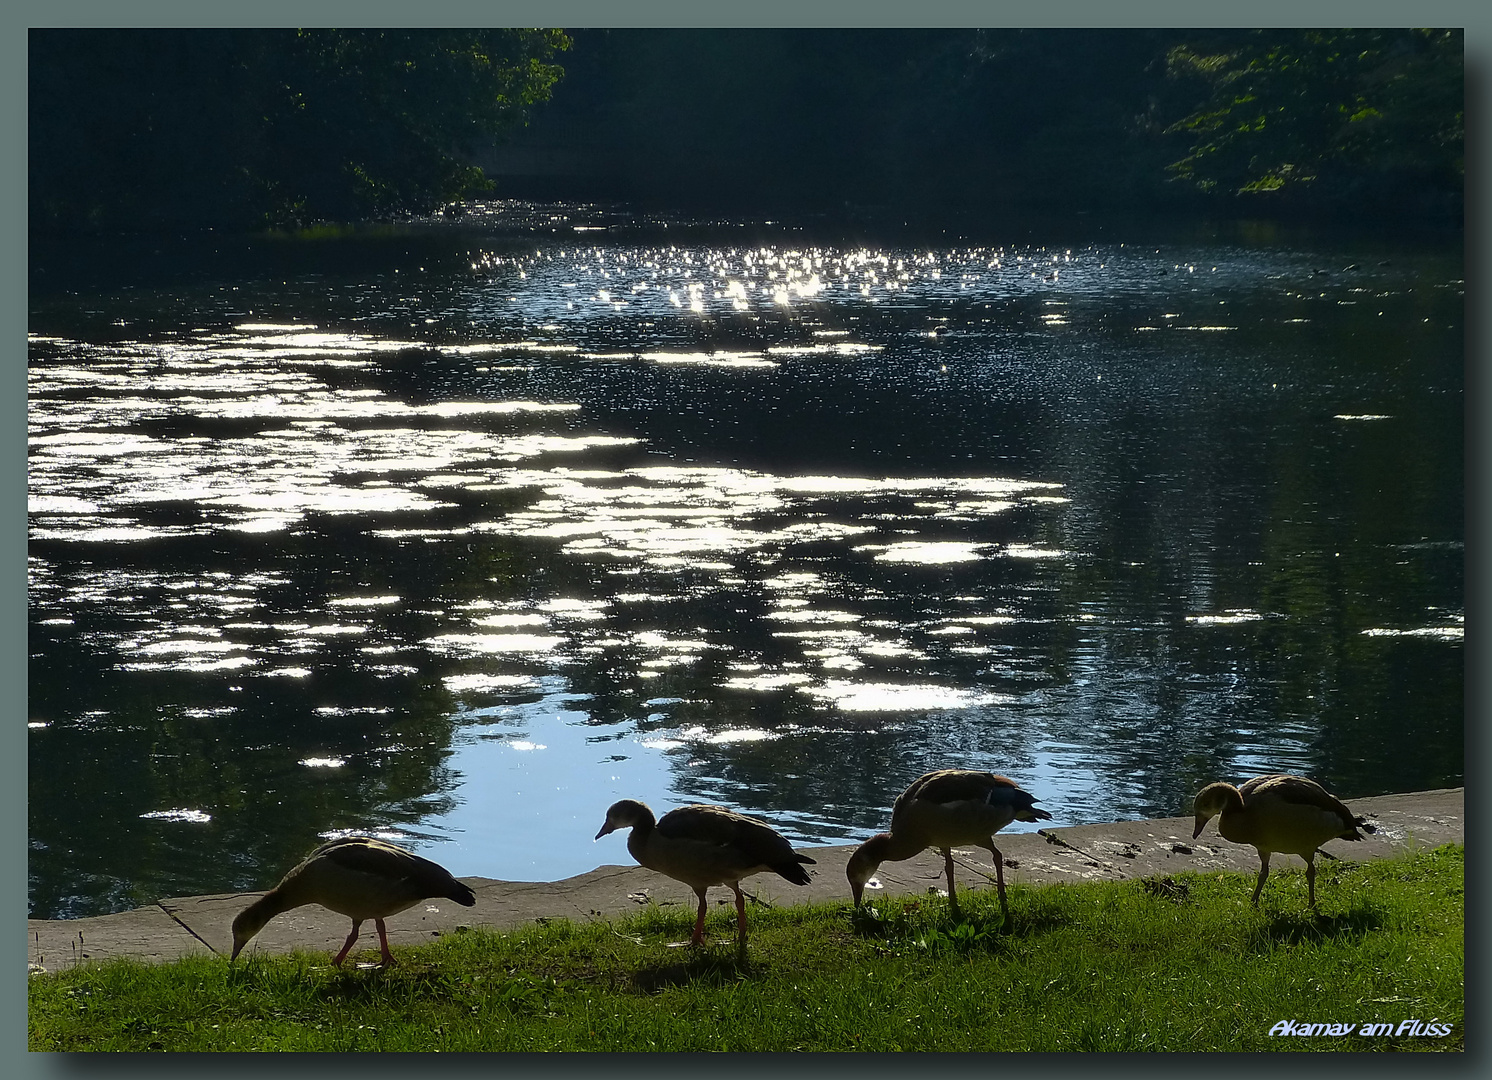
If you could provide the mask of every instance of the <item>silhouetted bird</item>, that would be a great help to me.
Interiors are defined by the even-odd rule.
[[[1336,838],[1352,841],[1363,840],[1359,827],[1371,834],[1377,830],[1363,818],[1354,816],[1350,809],[1314,781],[1296,776],[1275,774],[1255,777],[1238,788],[1222,781],[1206,786],[1194,799],[1195,826],[1194,839],[1199,837],[1209,819],[1219,814],[1218,832],[1228,841],[1255,846],[1262,863],[1251,903],[1257,903],[1268,874],[1271,854],[1276,852],[1298,854],[1306,861],[1309,903],[1314,908],[1315,853],[1323,842]]]
[[[1016,819],[1031,822],[1051,819],[1051,814],[1034,806],[1035,798],[1005,777],[986,772],[952,769],[927,773],[915,781],[895,800],[889,832],[880,833],[862,844],[850,858],[846,871],[856,906],[861,902],[863,888],[881,862],[905,860],[930,847],[940,850],[945,858],[950,906],[957,913],[952,847],[956,845],[980,846],[990,850],[997,872],[997,886],[1003,914],[1009,918],[1003,872],[1003,857],[994,844],[993,835]]]
[[[323,843],[284,876],[278,885],[235,917],[232,927],[234,943],[231,959],[235,959],[243,948],[273,917],[292,908],[315,903],[352,919],[352,930],[332,964],[339,966],[357,939],[362,922],[374,919],[385,965],[394,964],[387,941],[384,919],[429,898],[446,898],[468,907],[475,905],[475,893],[439,865],[392,844],[372,838],[348,837]]]
[[[744,949],[746,934],[745,898],[738,884],[743,878],[769,870],[797,885],[807,885],[811,879],[801,864],[816,861],[793,850],[791,843],[765,823],[718,806],[692,805],[672,810],[657,821],[648,805],[627,798],[612,804],[596,839],[622,828],[631,828],[627,849],[640,864],[692,887],[699,899],[698,913],[690,944],[703,945],[703,927],[706,915],[706,889],[713,885],[727,885],[734,891],[738,918],[738,942]]]

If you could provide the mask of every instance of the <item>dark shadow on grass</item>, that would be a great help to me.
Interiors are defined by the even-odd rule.
[[[1009,936],[1036,936],[1045,934],[1071,923],[1071,916],[1062,912],[1056,905],[1043,905],[1013,910],[1011,919],[1004,932]]]
[[[1344,913],[1324,914],[1306,908],[1297,910],[1278,910],[1265,913],[1266,923],[1254,933],[1256,948],[1261,950],[1281,944],[1319,943],[1332,939],[1360,940],[1381,927],[1382,919],[1375,907],[1365,904],[1359,904]]]
[[[902,904],[881,902],[850,909],[849,918],[852,931],[859,937],[882,941],[890,951],[898,953],[921,952],[934,953],[1007,952],[1013,939],[1042,934],[1065,922],[1056,905],[1037,903],[1015,906],[1008,920],[995,905],[963,905],[956,914],[948,905],[936,906],[917,900]]]
[[[748,952],[732,944],[728,946],[680,949],[684,955],[672,961],[640,966],[633,974],[631,980],[633,987],[639,992],[651,995],[668,988],[690,985],[724,986],[751,974],[754,970]]]
[[[391,967],[362,966],[354,962],[337,968],[320,961],[297,965],[256,957],[231,966],[225,976],[226,989],[237,994],[262,993],[273,997],[290,992],[303,992],[317,999],[363,1002],[393,995],[414,993],[429,997],[451,996],[462,988],[459,972],[422,960],[404,960]]]
[[[351,1003],[369,1002],[397,995],[413,994],[432,999],[447,999],[455,996],[459,988],[458,980],[449,973],[427,965],[404,962],[390,968],[338,969],[316,991],[316,996],[324,1000],[336,999]]]

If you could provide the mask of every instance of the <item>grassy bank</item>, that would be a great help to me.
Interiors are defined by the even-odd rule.
[[[1308,912],[1302,870],[1274,873],[1258,910],[1248,904],[1254,875],[1180,875],[1175,878],[1011,889],[1012,925],[1004,928],[992,893],[964,893],[964,919],[954,923],[942,898],[881,901],[856,917],[846,904],[751,910],[753,934],[745,961],[729,942],[734,912],[720,907],[706,927],[717,943],[699,951],[668,946],[687,937],[692,916],[682,908],[650,909],[626,920],[579,925],[561,921],[506,934],[470,930],[400,953],[397,967],[331,969],[326,955],[253,956],[246,964],[199,958],[154,967],[123,960],[29,979],[29,1045],[32,1050],[193,1051],[872,1050],[1459,1050],[1463,1048],[1463,848],[1445,847],[1396,860],[1326,863],[1318,876],[1319,916]],[[1362,1025],[1416,1020],[1453,1025],[1451,1035],[1270,1036],[1281,1020]]]

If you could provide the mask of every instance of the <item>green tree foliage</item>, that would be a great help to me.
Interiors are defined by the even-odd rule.
[[[1220,33],[1174,47],[1167,58],[1171,77],[1196,86],[1203,103],[1171,126],[1194,140],[1187,154],[1169,167],[1173,175],[1206,191],[1243,194],[1280,193],[1322,201],[1432,197],[1459,191],[1463,181],[1463,50],[1460,30],[1278,30]]]
[[[463,160],[470,146],[526,119],[530,107],[546,99],[563,71],[551,61],[570,41],[556,30],[275,30],[32,30],[30,34],[29,174],[32,226],[125,228],[290,225],[428,211],[444,201],[484,190],[486,179]]]

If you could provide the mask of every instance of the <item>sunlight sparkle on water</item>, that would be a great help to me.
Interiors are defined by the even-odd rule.
[[[930,565],[972,561],[985,557],[981,554],[989,545],[954,542],[902,542],[888,545],[864,545],[854,548],[855,551],[875,552],[876,561]]]
[[[564,643],[563,637],[526,634],[444,634],[427,639],[424,643],[434,651],[459,656],[465,655],[469,656],[500,653],[544,653]]]
[[[1259,621],[1265,618],[1263,614],[1251,611],[1229,611],[1223,614],[1207,615],[1186,615],[1186,622],[1199,626],[1230,625]]]
[[[194,809],[170,809],[139,814],[139,818],[177,822],[198,823],[206,823],[212,820],[211,815],[203,811]]]
[[[508,692],[516,690],[527,691],[537,689],[539,684],[535,677],[527,675],[497,674],[467,674],[446,676],[441,683],[454,694],[492,692]]]
[[[1009,544],[1002,549],[1002,554],[1009,558],[1030,559],[1059,559],[1069,557],[1071,553],[1065,551],[1024,544]]]
[[[483,616],[473,619],[473,625],[487,627],[530,625],[547,625],[549,621],[545,616],[535,613],[515,613]]]
[[[521,400],[406,403],[373,388],[332,388],[309,372],[286,369],[283,349],[311,358],[332,345],[353,355],[408,344],[355,336],[285,334],[251,337],[209,335],[195,348],[172,344],[144,348],[139,358],[112,359],[90,346],[72,346],[80,361],[34,368],[30,478],[34,537],[116,542],[206,532],[218,527],[251,534],[284,530],[312,512],[358,514],[428,511],[445,506],[408,484],[464,466],[512,463],[529,458],[635,444],[632,436],[517,433],[409,426],[410,421],[565,415],[579,410],[574,403]],[[156,437],[107,427],[184,417],[262,422],[260,430],[227,437]],[[163,502],[193,502],[204,511],[198,524],[148,525],[131,518],[143,509]],[[115,385],[150,388],[151,396],[73,397],[76,388]],[[336,421],[401,421],[397,426],[342,426]]]
[[[850,712],[882,712],[962,709],[992,704],[1006,699],[994,693],[927,684],[866,683],[831,680],[820,686],[806,686],[799,689],[827,706]]]
[[[1464,639],[1464,626],[1443,626],[1441,627],[1427,627],[1408,629],[1369,628],[1360,632],[1365,636],[1378,637],[1424,638],[1451,641],[1459,641]]]
[[[702,352],[679,353],[649,352],[642,354],[642,359],[649,360],[662,364],[695,365],[741,368],[770,368],[778,366],[775,362],[767,359],[760,353]]]
[[[806,674],[797,672],[775,672],[749,676],[738,676],[723,680],[720,684],[724,688],[758,691],[776,690],[812,682],[812,677]]]

